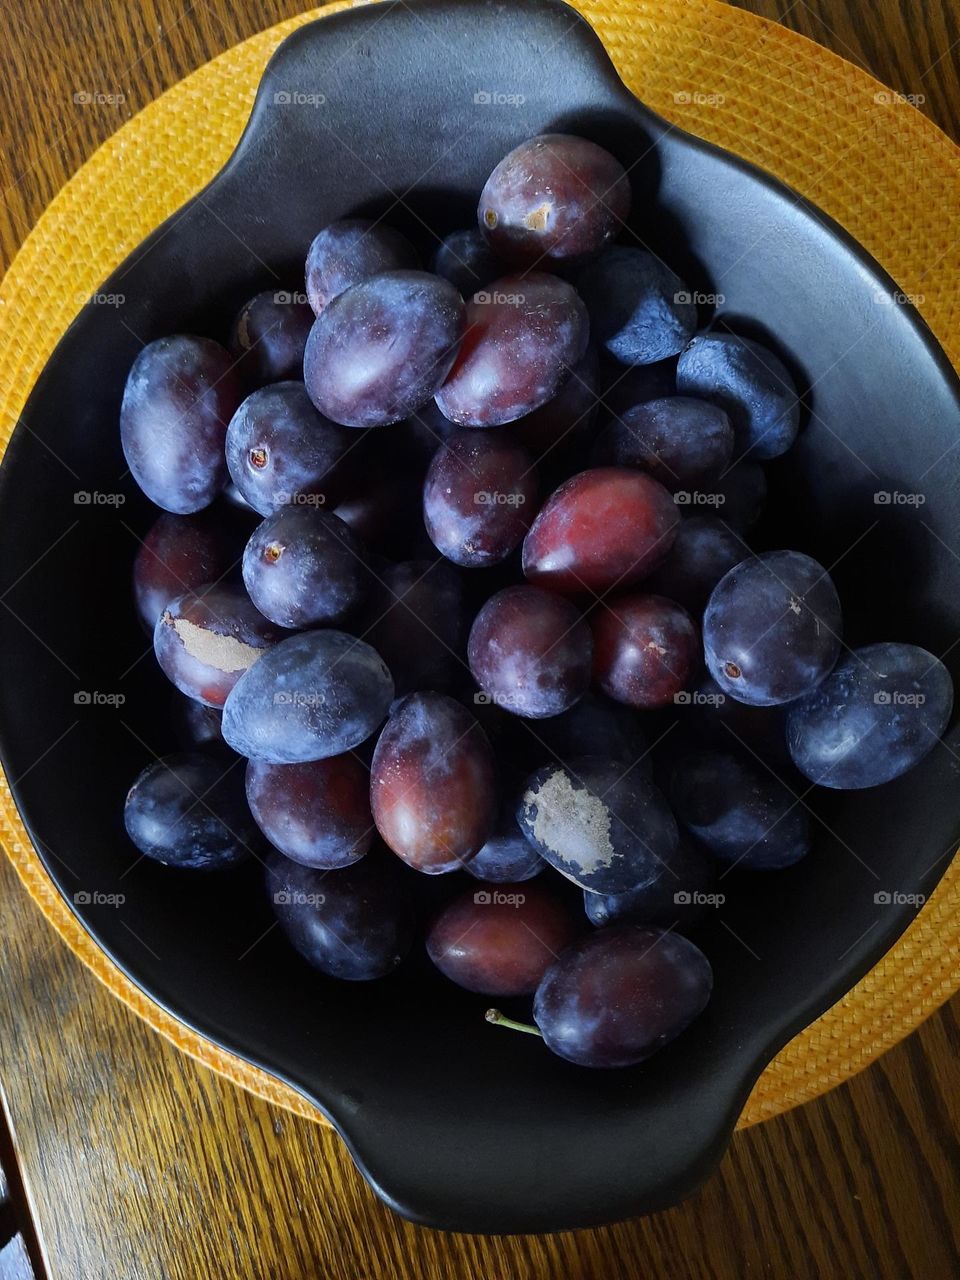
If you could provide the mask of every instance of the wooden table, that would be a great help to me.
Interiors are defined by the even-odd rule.
[[[15,1158],[13,1200],[29,1215],[48,1274],[58,1280],[297,1280],[418,1276],[516,1280],[522,1277],[664,1277],[688,1280],[760,1277],[827,1280],[946,1280],[960,1274],[960,1173],[956,1136],[960,1127],[960,1001],[953,1002],[874,1067],[819,1101],[736,1137],[719,1173],[685,1205],[637,1223],[575,1234],[501,1239],[442,1235],[399,1221],[374,1199],[333,1133],[255,1101],[176,1052],[104,991],[46,925],[4,861],[0,865],[0,1074],[9,1134],[0,1138],[0,1161]],[[0,263],[4,268],[58,187],[123,120],[201,63],[244,37],[299,10],[295,0],[5,0],[0,15]],[[926,96],[922,108],[955,138],[960,138],[960,0],[901,5],[891,0],[747,0],[746,7],[782,21],[866,67],[902,93]],[[76,110],[72,94],[107,87],[123,67],[124,106]],[[0,1278],[17,1274],[14,1252],[0,1253]]]

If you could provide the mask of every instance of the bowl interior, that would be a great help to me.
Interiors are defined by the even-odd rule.
[[[117,419],[124,378],[142,343],[172,331],[224,336],[235,309],[259,288],[300,288],[306,246],[322,224],[348,214],[384,214],[429,253],[438,236],[470,222],[480,186],[495,162],[521,138],[543,131],[577,131],[611,148],[630,169],[636,200],[635,232],[704,295],[723,295],[717,310],[734,330],[767,338],[806,388],[805,428],[796,451],[770,467],[772,515],[760,533],[765,546],[798,546],[832,568],[845,605],[848,643],[905,639],[941,654],[957,679],[960,625],[960,416],[955,375],[912,309],[891,300],[895,285],[836,227],[782,186],[657,120],[626,92],[586,24],[560,3],[524,3],[496,13],[480,0],[362,9],[301,29],[272,60],[241,147],[213,184],[146,242],[101,290],[125,296],[123,307],[87,306],[56,349],[11,440],[0,475],[0,644],[8,669],[0,688],[0,747],[19,810],[51,875],[99,943],[144,990],[192,1027],[290,1082],[330,1114],[379,1192],[405,1213],[438,1225],[481,1230],[549,1229],[606,1221],[666,1204],[688,1190],[717,1160],[752,1081],[778,1047],[854,983],[910,921],[916,906],[875,896],[929,894],[960,835],[956,727],[913,774],[876,793],[797,797],[815,813],[816,849],[801,866],[770,876],[727,876],[724,908],[697,936],[716,969],[715,995],[706,1012],[672,1048],[628,1072],[586,1072],[559,1061],[531,1038],[506,1034],[483,1023],[484,999],[460,993],[417,956],[396,976],[375,984],[336,984],[311,971],[288,947],[273,924],[256,866],[214,878],[174,872],[139,858],[122,831],[123,796],[141,766],[175,747],[169,720],[170,691],[135,620],[128,587],[134,551],[156,513],[134,489],[120,451]],[[512,105],[476,100],[489,91],[514,96]]]

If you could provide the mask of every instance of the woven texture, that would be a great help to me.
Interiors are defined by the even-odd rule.
[[[578,6],[600,35],[620,73],[633,91],[668,120],[756,163],[808,197],[847,229],[913,298],[956,367],[960,361],[960,152],[934,125],[865,73],[798,35],[713,0],[581,0]],[[26,241],[0,288],[0,450],[4,449],[30,389],[82,300],[162,221],[209,181],[228,158],[246,121],[264,65],[280,41],[300,24],[350,6],[336,4],[273,27],[208,63],[149,106],[112,136],[58,194]],[[960,866],[957,860],[926,907],[892,950],[848,995],[783,1049],[754,1087],[739,1123],[743,1128],[813,1098],[858,1072],[911,1031],[960,986]],[[0,833],[5,850],[48,920],[104,984],[151,1025],[195,1059],[269,1101],[316,1120],[320,1114],[294,1091],[183,1027],[129,982],[84,932],[46,874],[17,815],[5,780],[0,777]]]

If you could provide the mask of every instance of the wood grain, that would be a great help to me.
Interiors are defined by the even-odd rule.
[[[395,1219],[366,1188],[335,1135],[253,1100],[179,1054],[106,993],[48,928],[5,862],[0,869],[0,1076],[28,1199],[51,1276],[59,1280],[303,1280],[358,1277],[601,1278],[627,1275],[707,1280],[760,1276],[778,1279],[944,1280],[960,1273],[960,1001],[955,1001],[869,1071],[815,1103],[737,1136],[718,1174],[685,1205],[645,1220],[603,1230],[543,1237],[489,1238],[438,1235]],[[301,7],[283,0],[5,0],[0,19],[0,265],[4,266],[62,183],[121,122],[206,59]],[[956,41],[960,35],[960,0],[780,0],[745,0],[743,6],[793,27],[858,63],[904,94],[924,97],[920,108],[960,139],[960,87]],[[74,103],[83,93],[123,95],[112,105]]]

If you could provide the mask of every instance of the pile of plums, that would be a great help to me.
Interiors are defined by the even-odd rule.
[[[714,325],[702,333],[687,285],[624,229],[632,208],[629,178],[613,155],[579,136],[543,135],[521,143],[496,166],[479,196],[478,225],[446,236],[425,271],[413,244],[384,222],[344,220],[323,228],[309,247],[303,295],[260,293],[241,309],[226,343],[183,334],[151,341],[130,369],[120,419],[129,470],[162,513],[135,558],[134,597],[162,670],[179,692],[175,718],[186,751],[150,763],[128,792],[125,828],[143,854],[180,868],[222,869],[252,855],[267,863],[267,893],[290,943],[322,973],[347,980],[383,979],[414,945],[420,876],[450,876],[447,902],[426,924],[426,950],[438,970],[468,991],[500,999],[533,996],[534,1029],[559,1056],[590,1067],[637,1064],[679,1034],[706,1006],[714,980],[706,954],[686,936],[710,909],[717,875],[731,867],[771,873],[805,857],[812,841],[800,787],[871,788],[904,774],[933,747],[951,714],[952,681],[936,657],[907,643],[845,647],[840,602],[827,569],[799,550],[752,551],[746,540],[765,503],[764,463],[790,449],[801,422],[797,391],[786,365],[768,348]],[[667,750],[649,751],[666,708],[682,721]]]

